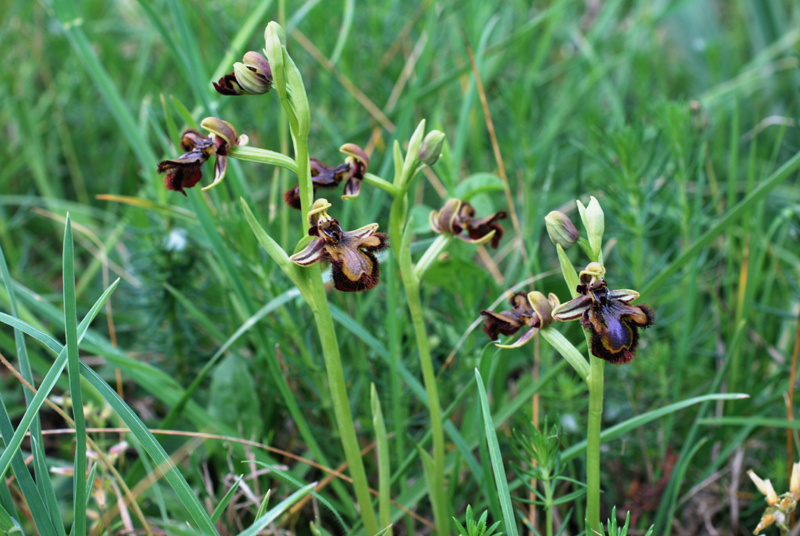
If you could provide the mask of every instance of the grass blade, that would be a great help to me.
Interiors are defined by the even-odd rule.
[[[756,188],[734,207],[730,210],[713,226],[700,237],[668,266],[648,282],[641,291],[641,295],[645,296],[650,292],[664,285],[668,278],[674,274],[690,261],[698,256],[702,250],[739,218],[743,215],[775,188],[795,173],[800,166],[800,153],[797,153]]]
[[[103,397],[125,423],[148,454],[152,458],[191,516],[201,534],[214,536],[218,535],[213,523],[197,497],[183,476],[174,465],[169,456],[145,425],[133,411],[105,381],[84,363],[80,363],[82,375]]]
[[[379,495],[379,520],[380,526],[387,527],[391,522],[391,513],[390,506],[391,502],[390,487],[391,476],[390,463],[390,456],[386,428],[377,391],[373,382],[371,386],[371,407],[375,432],[376,447],[378,459]],[[387,534],[391,534],[390,530]]]
[[[63,293],[66,347],[67,366],[70,386],[76,442],[73,481],[73,525],[71,533],[74,536],[82,536],[86,534],[86,430],[80,380],[80,362],[78,348],[77,309],[75,291],[74,266],[74,246],[71,222],[67,213],[65,228],[63,252]]]
[[[58,356],[43,380],[37,392],[29,404],[10,440],[6,441],[6,448],[0,456],[0,475],[5,474],[13,457],[17,452],[31,425],[46,398],[50,393],[67,364],[67,349],[63,347]],[[118,285],[118,279],[100,296],[78,327],[78,341],[80,341],[86,333],[90,324]]]
[[[3,534],[10,535],[17,532],[21,534],[22,532],[18,524],[4,508],[0,505],[0,530]]]
[[[282,501],[262,517],[256,520],[252,526],[238,535],[240,536],[255,536],[265,527],[271,523],[281,515],[291,506],[309,493],[315,488],[317,483],[316,482],[307,485],[294,493],[290,496]]]
[[[495,478],[496,486],[505,525],[504,529],[509,536],[518,536],[514,512],[501,454],[493,422],[483,381],[479,371],[475,368],[475,373],[484,425],[484,433],[487,441],[489,453]]]
[[[64,33],[75,51],[75,55],[83,64],[118,124],[120,133],[126,138],[133,153],[139,160],[144,176],[152,177],[151,182],[159,198],[163,202],[166,198],[166,190],[160,186],[160,179],[156,174],[152,173],[158,160],[139,128],[133,116],[125,103],[121,94],[92,50],[92,46],[78,21],[82,20],[75,10],[75,5],[65,0],[56,0],[53,5],[56,16],[62,26]]]
[[[647,412],[606,429],[601,432],[601,443],[609,441],[627,432],[672,413],[703,402],[717,400],[735,400],[749,397],[748,395],[739,393],[728,393],[724,394],[712,394],[695,397]],[[565,450],[562,454],[562,460],[566,462],[583,453],[586,447],[586,441],[584,440],[573,445]]]
[[[25,466],[17,464],[15,471],[17,478],[21,477],[26,481],[23,491],[27,501],[38,505],[40,501],[45,501],[42,508],[31,507],[31,512],[38,527],[51,521],[58,534],[65,536],[66,530],[59,514],[58,504],[47,467],[47,463],[41,433],[41,425],[37,416],[32,423],[30,433],[31,449],[34,457],[33,464],[36,469],[37,478],[35,484],[38,497],[30,497],[32,484],[28,470],[24,469],[24,475],[19,472]],[[35,386],[35,382],[24,336],[25,330],[15,326],[14,332],[17,355],[20,371],[24,379]],[[16,321],[19,315],[14,288],[2,248],[0,248],[0,274],[2,275],[9,301],[11,316],[2,315]],[[26,404],[30,404],[33,396],[28,390],[23,389]],[[35,330],[43,336],[47,337],[43,332]],[[59,343],[51,339],[51,341],[60,347]],[[8,430],[13,429],[9,421]],[[25,486],[30,490],[25,494]]]
[[[211,516],[211,521],[215,523],[221,516],[227,506],[230,502],[242,481],[242,475],[240,475],[222,499],[215,509]]]

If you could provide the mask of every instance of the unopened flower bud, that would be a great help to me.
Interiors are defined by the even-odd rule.
[[[577,203],[584,225],[586,229],[590,246],[595,257],[599,257],[602,247],[602,242],[604,231],[604,214],[598,201],[594,197],[590,197],[590,203],[585,207],[579,200]]]
[[[263,94],[269,91],[272,85],[272,72],[269,63],[265,57],[259,53],[251,51],[245,54],[241,63],[238,62],[234,64],[234,71],[236,80],[243,90],[251,94]]]
[[[569,249],[578,241],[579,235],[578,231],[567,215],[559,211],[551,211],[545,218],[546,229],[551,240],[555,245],[559,245],[565,250]]]
[[[433,166],[437,162],[441,155],[443,144],[444,144],[445,134],[437,130],[433,130],[426,135],[420,147],[418,154],[420,161],[429,166]]]

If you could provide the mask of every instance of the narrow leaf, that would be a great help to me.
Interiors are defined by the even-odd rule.
[[[80,380],[80,362],[78,349],[77,309],[75,293],[74,266],[74,246],[71,222],[69,214],[66,216],[63,253],[63,293],[66,347],[67,364],[74,421],[76,442],[73,479],[73,525],[71,535],[76,536],[82,536],[86,534],[86,431]]]
[[[509,536],[518,536],[517,528],[507,480],[503,465],[502,458],[491,414],[483,381],[480,373],[476,368],[475,372],[484,426],[484,431],[487,442],[498,494],[506,531]]]

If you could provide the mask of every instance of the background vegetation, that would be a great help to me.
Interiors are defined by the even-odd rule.
[[[454,244],[447,259],[433,267],[422,289],[443,408],[449,409],[447,486],[451,513],[463,521],[466,506],[502,519],[483,437],[474,368],[481,365],[514,497],[528,497],[510,466],[526,461],[512,446],[511,429],[527,430],[533,418],[557,424],[567,477],[585,478],[580,452],[587,402],[585,387],[546,344],[496,354],[474,322],[505,290],[536,276],[535,288],[567,296],[552,246],[543,231],[543,216],[556,207],[575,215],[574,198],[598,197],[606,213],[606,264],[610,288],[636,288],[659,315],[631,366],[606,368],[605,428],[628,421],[623,433],[603,444],[604,506],[632,512],[633,534],[655,522],[657,534],[739,534],[755,528],[764,505],[743,472],[751,467],[785,491],[789,459],[798,460],[797,440],[787,453],[787,392],[797,352],[800,198],[794,157],[800,148],[796,122],[800,80],[800,5],[789,0],[635,0],[303,2],[193,2],[182,0],[8,2],[0,26],[1,101],[0,240],[17,299],[0,289],[3,310],[67,344],[78,333],[65,277],[74,271],[78,321],[117,276],[121,282],[80,345],[81,360],[97,374],[80,383],[88,428],[131,427],[123,406],[109,406],[98,377],[106,380],[148,428],[201,434],[156,436],[209,515],[221,504],[217,531],[235,534],[252,524],[268,488],[274,503],[328,473],[298,456],[332,469],[343,463],[312,316],[258,245],[237,204],[243,195],[262,224],[290,252],[306,227],[279,197],[295,179],[266,166],[232,160],[226,180],[200,203],[164,189],[155,163],[179,155],[177,132],[211,114],[228,120],[256,146],[288,152],[288,132],[276,96],[221,98],[210,85],[248,50],[261,50],[266,22],[283,19],[290,52],[304,76],[312,111],[311,153],[329,164],[339,161],[338,146],[349,141],[371,149],[370,172],[390,176],[392,140],[406,141],[421,118],[447,134],[448,145],[433,174],[417,182],[415,220],[419,248],[431,241],[426,215],[447,197],[480,190],[471,201],[483,212],[508,208],[481,102],[485,94],[519,221],[495,252]],[[390,436],[393,499],[421,520],[394,508],[395,534],[426,532],[431,513],[417,449],[429,425],[411,325],[391,255],[386,255],[379,288],[361,295],[330,293],[353,407],[364,448],[375,441],[369,385],[375,383]],[[149,522],[176,532],[192,515],[187,498],[164,481],[148,479],[154,468],[143,434],[91,433],[103,454],[125,438],[130,447],[116,459],[117,476],[94,464],[100,488],[89,489],[89,522],[108,511],[111,534],[129,523],[114,510],[123,478]],[[65,432],[44,435],[41,448],[23,441],[50,517],[71,525],[74,510],[72,477],[35,468],[72,468],[76,436]],[[334,477],[313,500],[275,521],[274,529],[306,534],[313,518],[333,534],[343,531],[327,503],[353,531],[359,526],[348,483]],[[1,354],[18,370],[28,364],[39,387],[55,356],[32,338],[22,350],[11,327],[0,331]],[[387,226],[389,201],[383,192],[365,187],[357,201],[335,204],[335,215],[347,229],[375,221]],[[0,486],[0,502],[31,533],[36,514],[16,467]],[[31,402],[20,380],[3,367],[0,392],[14,428]],[[689,406],[641,425],[630,419],[693,397],[716,392],[747,393],[750,399]],[[578,533],[584,508],[579,499],[556,510],[568,534]],[[56,378],[51,400],[72,414],[67,374]],[[70,428],[53,409],[45,405],[38,413],[43,430]],[[67,211],[75,238],[74,267],[61,256]],[[478,91],[466,44],[473,48],[484,92]],[[529,516],[528,505],[516,502],[520,527]],[[368,474],[377,472],[374,453],[366,454]],[[568,325],[564,333],[580,340],[579,326]],[[133,508],[127,508],[133,527],[142,528]],[[232,495],[225,496],[241,473],[246,476]],[[575,489],[567,482],[556,490],[564,496]],[[276,466],[271,473],[249,459]]]

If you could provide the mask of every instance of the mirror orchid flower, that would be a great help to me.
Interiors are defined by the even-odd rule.
[[[343,231],[337,220],[328,215],[327,210],[331,205],[324,199],[317,199],[308,215],[309,235],[315,237],[304,249],[290,257],[291,261],[300,266],[307,266],[324,260],[331,263],[334,286],[337,290],[348,292],[358,292],[374,288],[379,282],[379,263],[374,253],[388,246],[386,234],[376,232],[379,224],[373,223],[352,231]]]
[[[514,348],[522,346],[532,339],[539,331],[553,323],[552,311],[559,305],[558,297],[551,293],[546,297],[540,292],[534,291],[529,293],[518,292],[510,297],[509,302],[512,306],[511,310],[498,313],[486,310],[480,312],[485,317],[484,332],[493,340],[498,339],[498,334],[513,335],[524,326],[531,327],[515,343],[508,345],[496,345],[502,348]]]
[[[492,248],[497,248],[504,232],[504,228],[496,221],[506,217],[506,211],[500,211],[490,216],[482,218],[475,217],[475,210],[470,203],[453,198],[448,200],[440,211],[432,211],[429,218],[429,223],[434,232],[441,234],[449,233],[454,235],[464,242],[479,244],[491,243]],[[466,236],[462,234],[463,230],[467,232]]]
[[[577,288],[578,296],[572,300],[561,305],[552,313],[556,320],[565,321],[580,319],[582,327],[590,333],[592,354],[613,364],[628,364],[634,359],[639,341],[639,331],[655,324],[655,312],[648,305],[631,305],[632,301],[639,297],[639,293],[632,290],[609,290],[603,276],[605,271],[599,263],[592,262],[580,274],[580,283]]]
[[[211,133],[209,137],[204,136],[198,131],[191,128],[186,130],[182,135],[180,143],[181,148],[185,153],[177,158],[158,162],[158,172],[165,174],[164,181],[165,187],[169,190],[178,191],[187,196],[184,188],[192,188],[199,182],[202,177],[201,167],[211,155],[216,155],[214,174],[214,181],[202,190],[211,189],[222,181],[226,173],[229,148],[233,145],[247,145],[248,139],[247,135],[238,136],[234,128],[230,123],[214,117],[204,118],[200,126]]]

